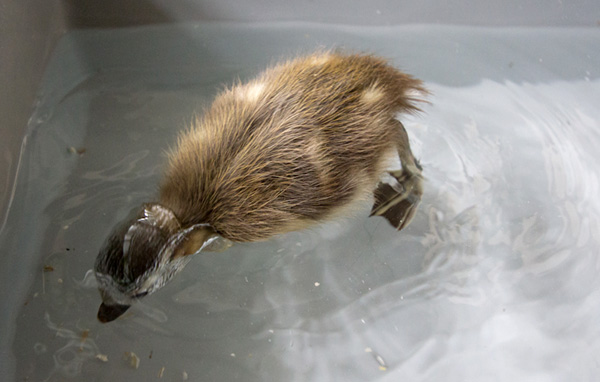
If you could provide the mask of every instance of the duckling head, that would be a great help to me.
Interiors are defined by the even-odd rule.
[[[230,242],[219,235],[207,224],[195,224],[183,229],[174,213],[169,209],[159,204],[144,204],[141,208],[134,210],[128,219],[110,235],[97,257],[94,270],[102,300],[97,317],[103,323],[112,321],[120,316],[137,300],[154,292],[162,287],[190,261],[191,255],[204,250],[221,250],[229,246]]]

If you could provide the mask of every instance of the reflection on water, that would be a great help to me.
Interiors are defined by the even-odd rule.
[[[22,255],[12,287],[21,293],[12,329],[15,376],[31,380],[151,380],[338,381],[591,380],[597,375],[600,347],[599,221],[600,95],[598,35],[584,30],[522,30],[510,33],[500,30],[449,28],[376,28],[354,29],[308,25],[279,25],[268,27],[213,25],[196,28],[153,27],[140,34],[136,30],[72,33],[63,40],[50,67],[32,127],[11,222],[24,234],[2,233],[3,248]],[[102,325],[94,318],[100,301],[90,269],[103,238],[133,206],[153,198],[164,157],[162,153],[174,141],[177,131],[212,98],[220,83],[251,75],[285,52],[307,50],[320,45],[375,51],[425,80],[433,95],[423,115],[404,119],[417,155],[421,158],[427,180],[423,204],[410,227],[398,234],[382,218],[368,218],[368,204],[352,217],[262,243],[237,245],[223,253],[207,253],[194,259],[170,285],[139,303],[113,324]],[[84,72],[68,71],[75,53],[88,57]],[[69,152],[68,147],[86,148],[82,155]],[[133,368],[132,353],[139,359]]]
[[[94,340],[87,338],[88,329],[79,329],[79,333],[69,329],[61,328],[52,322],[48,314],[44,317],[47,328],[54,332],[56,337],[66,340],[66,344],[55,352],[53,356],[55,367],[51,374],[59,373],[67,377],[79,377],[81,373],[84,362],[97,357],[101,360],[102,356],[99,352]]]

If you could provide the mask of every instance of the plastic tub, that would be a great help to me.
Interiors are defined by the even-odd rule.
[[[105,380],[332,381],[595,380],[600,359],[598,252],[600,225],[599,181],[600,101],[600,6],[594,2],[561,3],[475,2],[400,4],[388,1],[346,3],[280,2],[117,2],[24,1],[2,3],[2,82],[0,146],[0,264],[2,380]],[[277,59],[324,47],[368,52],[387,57],[398,67],[424,80],[432,95],[422,115],[403,117],[427,180],[423,202],[412,225],[398,234],[379,218],[368,218],[368,205],[351,217],[261,243],[236,245],[225,253],[198,255],[170,285],[134,306],[125,317],[104,326],[94,318],[100,300],[90,273],[97,250],[112,227],[134,206],[153,197],[167,149],[195,112],[199,112],[225,83],[250,78]]]

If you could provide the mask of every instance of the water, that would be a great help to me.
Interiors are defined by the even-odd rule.
[[[2,379],[20,381],[198,380],[217,381],[514,381],[593,381],[600,371],[600,259],[599,179],[600,171],[600,31],[596,29],[495,29],[421,26],[362,28],[308,24],[206,24],[68,33],[61,41],[46,74],[26,138],[15,198],[0,238],[2,294]],[[111,229],[135,205],[154,198],[166,150],[196,111],[200,113],[223,84],[250,77],[280,57],[331,46],[378,53],[423,80],[433,93],[423,115],[404,118],[416,155],[421,158],[427,180],[423,203],[412,225],[398,234],[381,218],[368,219],[369,205],[356,212],[355,217],[256,244],[237,245],[224,253],[209,253],[196,257],[172,283],[130,310],[123,319],[104,326],[94,318],[100,301],[90,272],[97,250]]]

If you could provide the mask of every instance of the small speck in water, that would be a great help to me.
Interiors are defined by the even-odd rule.
[[[387,365],[385,361],[380,355],[373,351],[374,350],[370,347],[366,347],[365,350],[366,353],[370,353],[379,365],[379,370],[385,371],[386,369],[387,371]]]
[[[383,371],[387,370],[387,366],[384,360],[379,354],[375,355],[375,360],[377,361],[379,365],[379,369]]]
[[[94,357],[97,359],[101,361],[106,363],[107,361],[108,363],[108,359],[107,355],[103,354],[98,354]]]
[[[318,282],[316,282],[314,283],[315,287],[319,287],[320,285],[320,283]]]
[[[231,353],[230,356],[235,358],[236,357],[235,353]]]
[[[158,378],[162,378],[165,370],[165,369],[164,365],[159,371],[158,376]]]
[[[185,371],[183,371],[182,375],[182,379],[183,381],[187,381],[188,379],[188,373]]]
[[[83,331],[81,335],[81,339],[80,350],[83,350],[83,345],[84,345],[86,341],[89,336],[90,331],[91,330],[87,329]]]
[[[133,352],[125,352],[124,357],[124,358],[129,364],[132,368],[137,369],[139,368],[140,360],[138,356]]]
[[[66,150],[70,153],[73,154],[83,155],[87,150],[86,148],[82,147],[78,148],[71,146]]]
[[[46,272],[50,272],[54,271],[54,267],[53,267],[49,265],[45,265],[43,268],[43,271]]]

